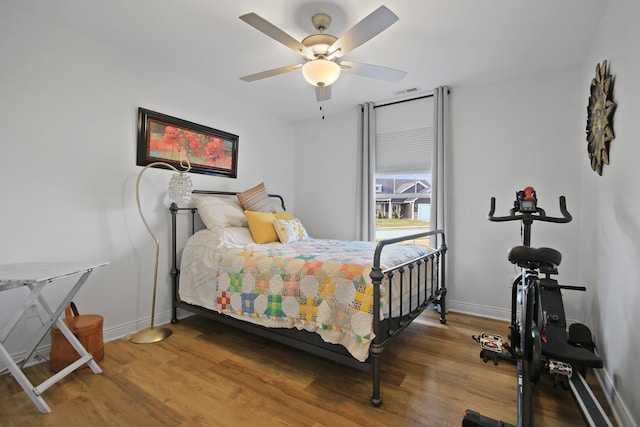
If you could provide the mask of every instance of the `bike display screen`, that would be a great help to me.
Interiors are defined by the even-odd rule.
[[[520,204],[519,210],[522,212],[535,212],[536,210],[536,204],[534,200],[521,200],[519,204]]]

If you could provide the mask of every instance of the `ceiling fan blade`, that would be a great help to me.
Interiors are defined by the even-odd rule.
[[[286,73],[298,70],[298,69],[302,68],[302,64],[297,64],[278,68],[264,71],[239,78],[246,82],[251,82],[257,80],[275,76]]]
[[[310,53],[307,47],[294,38],[277,27],[255,13],[251,12],[238,17],[242,20],[256,29],[275,40],[301,54],[305,56],[311,53],[311,58],[313,58],[312,52]]]
[[[372,78],[394,82],[399,82],[404,78],[407,73],[404,71],[394,69],[370,64],[360,63],[345,61],[341,61],[340,64],[344,71],[345,71],[362,76]]]
[[[341,53],[340,56],[358,47],[374,37],[389,27],[400,18],[385,6],[381,6],[355,25],[338,39],[328,50],[330,52],[340,49]]]
[[[315,93],[316,91],[316,98],[318,102],[319,102],[331,99],[331,86],[316,86]]]

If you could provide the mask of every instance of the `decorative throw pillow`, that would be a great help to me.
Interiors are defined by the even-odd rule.
[[[287,243],[309,239],[309,235],[298,218],[292,219],[274,219],[274,227],[279,240],[283,243]]]
[[[237,195],[239,201],[245,211],[274,212],[275,210],[271,201],[265,188],[264,183],[260,183],[260,184]]]
[[[278,236],[274,227],[274,221],[277,219],[292,219],[294,216],[287,212],[275,212],[277,213],[267,212],[245,211],[245,214],[249,224],[249,229],[253,238],[256,243],[270,243],[278,241]]]

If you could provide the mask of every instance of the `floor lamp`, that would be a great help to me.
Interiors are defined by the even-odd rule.
[[[151,326],[136,333],[130,339],[131,342],[140,344],[157,342],[165,339],[171,335],[171,329],[164,327],[154,327],[157,286],[159,256],[159,241],[146,220],[142,212],[140,201],[139,189],[141,177],[148,168],[156,166],[166,167],[175,171],[169,182],[168,194],[170,199],[177,204],[186,203],[191,199],[192,186],[191,179],[187,173],[191,168],[190,164],[181,162],[180,166],[185,170],[181,171],[169,163],[163,162],[153,162],[142,169],[138,175],[136,185],[136,197],[139,213],[144,224],[155,242],[155,262],[153,286],[153,292],[151,318]]]

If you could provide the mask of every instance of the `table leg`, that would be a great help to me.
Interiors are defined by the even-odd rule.
[[[37,346],[60,317],[66,308],[85,282],[90,274],[94,270],[85,271],[57,308],[53,310],[39,291],[36,297],[38,301],[49,317],[48,321],[44,322],[44,324],[37,332],[33,334],[30,340],[25,346],[25,352],[26,356],[24,360],[24,364],[31,357]],[[33,291],[45,283],[38,283],[34,285],[28,284],[29,288]]]
[[[41,282],[30,286],[30,292],[23,302],[21,308],[17,310],[12,318],[5,327],[0,335],[0,343],[4,343],[4,342],[8,336],[13,330],[23,316],[27,309],[32,306],[40,295],[44,288],[45,282]]]
[[[9,353],[7,352],[2,343],[0,343],[0,358],[9,371],[38,409],[42,413],[52,413],[51,409],[40,395],[36,393],[35,388],[23,372],[17,365]]]

